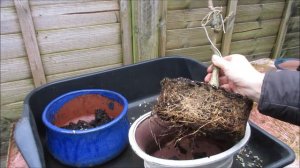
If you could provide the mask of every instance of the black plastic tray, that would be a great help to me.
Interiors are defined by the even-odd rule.
[[[66,167],[54,159],[46,150],[44,142],[45,129],[41,119],[42,112],[48,103],[55,98],[65,93],[72,91],[81,89],[98,88],[112,90],[120,93],[126,97],[129,103],[128,119],[132,123],[141,115],[150,111],[152,106],[155,102],[160,90],[160,82],[163,78],[168,77],[172,78],[181,77],[189,78],[195,80],[202,81],[206,74],[206,66],[193,60],[181,57],[166,57],[159,59],[153,60],[105,71],[63,80],[45,85],[34,90],[27,96],[24,102],[24,109],[21,120],[18,123],[15,130],[15,140],[23,156],[30,167]],[[292,162],[295,158],[294,153],[288,146],[264,131],[251,122],[251,137],[243,152],[235,156],[233,167],[282,167]],[[143,162],[131,149],[129,144],[125,151],[121,153],[118,157],[98,167],[143,167]]]

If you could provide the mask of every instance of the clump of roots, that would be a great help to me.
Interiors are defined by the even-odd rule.
[[[208,84],[190,80],[185,78],[172,79],[166,78],[161,81],[162,89],[157,102],[153,109],[152,115],[155,115],[168,125],[173,134],[176,134],[176,143],[190,136],[208,136],[210,137],[227,139],[233,142],[236,142],[243,138],[245,131],[248,118],[253,104],[252,100],[238,94],[228,92],[221,88],[217,89]]]

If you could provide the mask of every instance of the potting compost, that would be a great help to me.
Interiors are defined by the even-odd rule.
[[[89,122],[82,120],[80,120],[76,123],[71,122],[67,125],[60,127],[63,128],[73,130],[85,130],[90,128],[94,128],[98,126],[102,125],[111,121],[112,119],[108,116],[104,110],[98,109],[95,112],[95,119]]]
[[[122,111],[123,107],[119,102],[110,99],[96,94],[87,94],[89,95],[84,95],[76,97],[65,104],[61,108],[56,114],[53,122],[56,126],[67,129],[76,130],[85,130],[90,128],[94,128],[109,122],[118,116],[120,111]]]
[[[156,105],[154,106],[152,114],[157,116],[164,122],[168,123],[170,125],[170,129],[166,131],[166,135],[172,128],[172,134],[176,133],[176,139],[175,144],[183,139],[187,137],[195,137],[200,136],[213,137],[217,139],[226,139],[232,142],[236,142],[243,138],[245,131],[248,118],[253,105],[253,101],[239,94],[228,92],[221,88],[217,88],[205,83],[199,82],[184,78],[180,78],[172,79],[166,78],[161,81],[162,88]]]

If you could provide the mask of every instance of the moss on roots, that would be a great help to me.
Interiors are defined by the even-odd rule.
[[[171,126],[170,131],[172,128],[172,135],[176,129],[175,135],[176,133],[177,143],[184,138],[191,136],[208,136],[218,138],[225,138],[234,142],[238,141],[243,138],[245,131],[247,122],[253,103],[251,100],[241,95],[225,91],[224,89],[218,88],[220,89],[215,88],[208,84],[190,80],[185,78],[172,79],[166,78],[161,81],[162,89],[156,105],[154,106],[152,114],[157,116],[164,122]]]

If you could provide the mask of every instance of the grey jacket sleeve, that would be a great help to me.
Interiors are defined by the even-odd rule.
[[[300,125],[300,88],[299,90],[300,84],[300,71],[289,71],[285,70],[283,71],[277,71],[267,72],[264,79],[261,91],[261,96],[258,105],[258,110],[262,113],[269,116],[288,122],[293,124]]]

